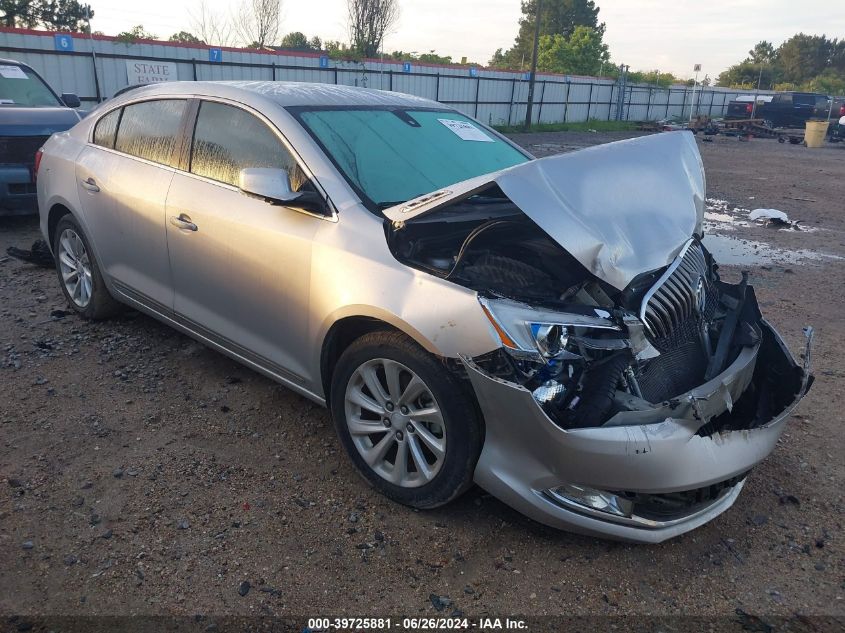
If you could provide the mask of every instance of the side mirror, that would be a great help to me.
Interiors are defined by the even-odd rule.
[[[81,103],[80,99],[76,94],[72,93],[64,93],[60,96],[62,101],[68,108],[76,108],[80,107]]]
[[[269,202],[284,203],[294,202],[301,194],[292,191],[288,174],[283,169],[265,168],[246,168],[239,171],[239,188],[243,193],[265,199]]]
[[[247,195],[260,198],[272,204],[277,204],[306,210],[318,213],[325,213],[326,209],[324,200],[317,193],[310,191],[292,192],[289,176],[287,172],[281,169],[269,168],[246,168],[239,171],[239,188],[241,192]]]

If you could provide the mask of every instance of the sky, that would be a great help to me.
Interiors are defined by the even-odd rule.
[[[671,72],[682,78],[693,77],[693,64],[702,63],[702,76],[707,73],[713,78],[730,65],[742,60],[756,42],[765,39],[777,45],[797,32],[845,38],[845,10],[835,10],[838,0],[696,0],[596,0],[600,10],[599,17],[607,26],[605,39],[614,62],[629,64],[632,70],[657,70]],[[420,53],[432,50],[460,61],[463,56],[476,63],[486,64],[497,48],[508,48],[516,35],[520,13],[520,0],[399,0],[401,14],[398,24],[386,39],[385,49]],[[191,13],[196,14],[201,0],[146,0],[142,3],[131,3],[126,0],[87,0],[94,10],[93,29],[112,35],[138,24],[163,39],[178,31],[191,29]],[[346,19],[346,0],[282,0],[282,32],[302,31],[310,37],[316,34],[325,40],[347,40]],[[208,7],[220,16],[230,16],[242,0],[205,0]]]

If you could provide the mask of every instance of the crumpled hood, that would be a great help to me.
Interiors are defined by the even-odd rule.
[[[701,158],[693,135],[688,132],[670,132],[600,145],[575,152],[536,160],[468,180],[387,209],[383,214],[392,221],[404,222],[495,184],[534,222],[596,276],[620,290],[624,289],[637,275],[666,266],[674,259],[685,242],[694,234],[701,234],[704,210],[705,180]]]

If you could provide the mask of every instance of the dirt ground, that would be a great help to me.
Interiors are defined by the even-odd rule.
[[[746,254],[763,311],[797,355],[803,347],[802,325],[815,325],[815,386],[792,418],[774,454],[754,471],[735,506],[710,524],[659,546],[634,546],[572,535],[536,524],[476,488],[445,508],[422,513],[391,503],[366,486],[341,449],[325,410],[147,317],[132,312],[109,322],[88,323],[66,314],[55,273],[4,256],[7,246],[29,246],[38,236],[36,220],[0,220],[0,625],[26,627],[9,615],[125,615],[430,616],[461,612],[467,615],[690,615],[723,617],[741,629],[755,613],[766,622],[785,617],[825,631],[806,617],[826,615],[845,619],[845,549],[843,545],[843,451],[845,262],[832,256],[845,257],[845,145],[814,150],[768,140],[699,142],[707,171],[708,196],[728,203],[711,224],[731,248]],[[623,134],[557,133],[515,136],[516,140],[540,156],[622,138]],[[781,230],[742,221],[748,208],[778,208],[811,230]],[[739,267],[724,267],[723,275],[738,278]]]

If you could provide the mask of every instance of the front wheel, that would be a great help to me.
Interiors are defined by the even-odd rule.
[[[459,383],[440,362],[402,333],[381,331],[365,335],[351,344],[339,359],[332,378],[331,393],[331,410],[338,434],[357,469],[378,490],[395,501],[417,508],[431,508],[447,503],[469,489],[482,442],[482,429],[473,405]]]

